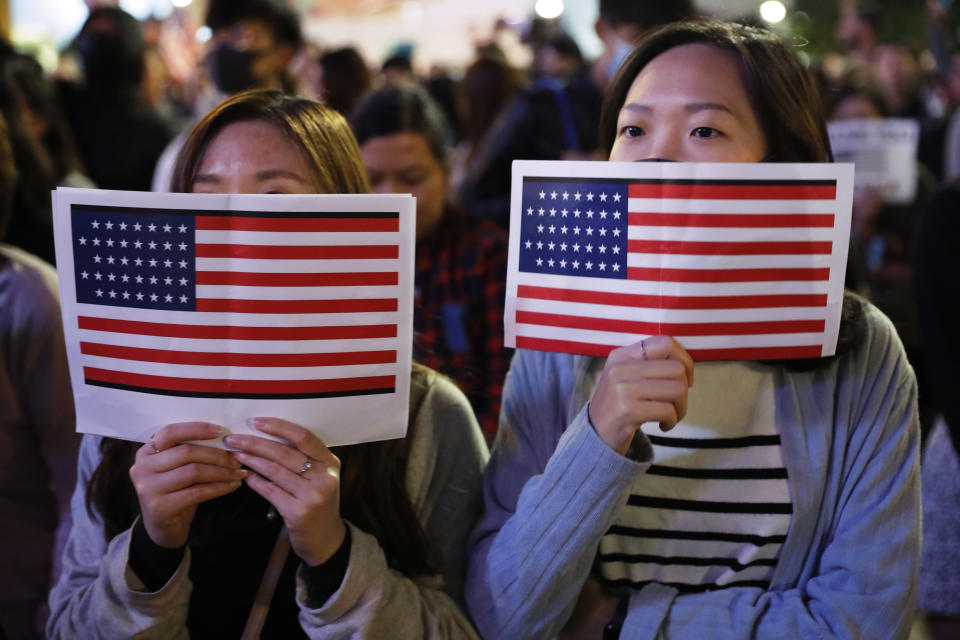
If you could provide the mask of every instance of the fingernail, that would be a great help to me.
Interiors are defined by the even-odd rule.
[[[238,448],[242,443],[237,436],[231,434],[224,437],[223,440],[224,443],[227,448],[232,449]]]
[[[237,472],[240,478],[241,479],[245,478],[248,474],[248,470],[244,469],[239,469]]]
[[[208,424],[207,431],[213,436],[217,436],[221,434],[223,430],[220,426],[212,424]]]
[[[263,418],[255,417],[257,418],[248,418],[247,423],[248,427],[259,430],[263,427],[265,422]]]

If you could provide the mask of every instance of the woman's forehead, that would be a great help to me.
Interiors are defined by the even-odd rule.
[[[653,58],[640,72],[634,80],[626,96],[625,106],[631,104],[650,105],[676,103],[719,103],[738,116],[753,115],[744,81],[742,65],[738,57],[731,51],[710,45],[697,43],[678,46],[670,49]]]

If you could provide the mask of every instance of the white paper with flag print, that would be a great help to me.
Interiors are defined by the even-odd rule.
[[[399,437],[406,431],[412,335],[412,276],[415,201],[411,196],[341,195],[244,195],[168,194],[58,188],[53,194],[56,249],[64,325],[79,431],[142,441],[168,423],[191,420],[213,421],[234,433],[251,432],[245,421],[254,416],[278,417],[306,426],[330,446]]]
[[[850,226],[853,180],[853,164],[717,163],[515,161],[513,167],[509,261],[505,318],[506,344],[511,347],[601,356],[652,335],[670,335],[679,341],[696,360],[757,360],[821,357],[836,353]]]

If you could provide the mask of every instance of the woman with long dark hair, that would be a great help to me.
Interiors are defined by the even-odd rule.
[[[845,297],[836,356],[807,361],[694,363],[685,348],[668,336],[655,336],[612,352],[607,359],[517,350],[504,390],[500,427],[485,479],[486,512],[472,538],[467,598],[474,620],[485,637],[722,638],[903,638],[909,633],[919,568],[919,435],[915,378],[891,323],[871,305],[849,294]],[[821,105],[812,80],[796,55],[771,32],[740,25],[708,21],[671,24],[643,38],[619,71],[605,103],[601,135],[613,161],[776,162],[830,162],[831,156]]]
[[[223,437],[227,450],[194,443],[224,436],[222,427],[202,421],[166,425],[146,444],[86,436],[82,446],[78,487],[73,500],[74,528],[65,553],[63,574],[51,594],[50,638],[95,637],[184,638],[279,637],[473,637],[472,627],[461,610],[465,539],[478,511],[478,489],[487,452],[468,402],[452,383],[423,366],[413,365],[409,425],[406,438],[328,449],[315,435],[300,426],[270,417],[253,418],[250,426],[280,441],[245,434]],[[271,91],[251,91],[228,99],[198,124],[179,155],[171,190],[217,193],[366,193],[369,189],[358,147],[343,117],[325,106]]]

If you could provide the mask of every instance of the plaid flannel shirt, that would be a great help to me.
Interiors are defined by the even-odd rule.
[[[437,228],[428,237],[417,241],[415,273],[414,316],[414,359],[451,377],[468,397],[487,440],[491,441],[497,429],[502,388],[511,353],[504,347],[503,320],[507,259],[507,235],[489,221],[468,218],[456,209],[448,208]]]

